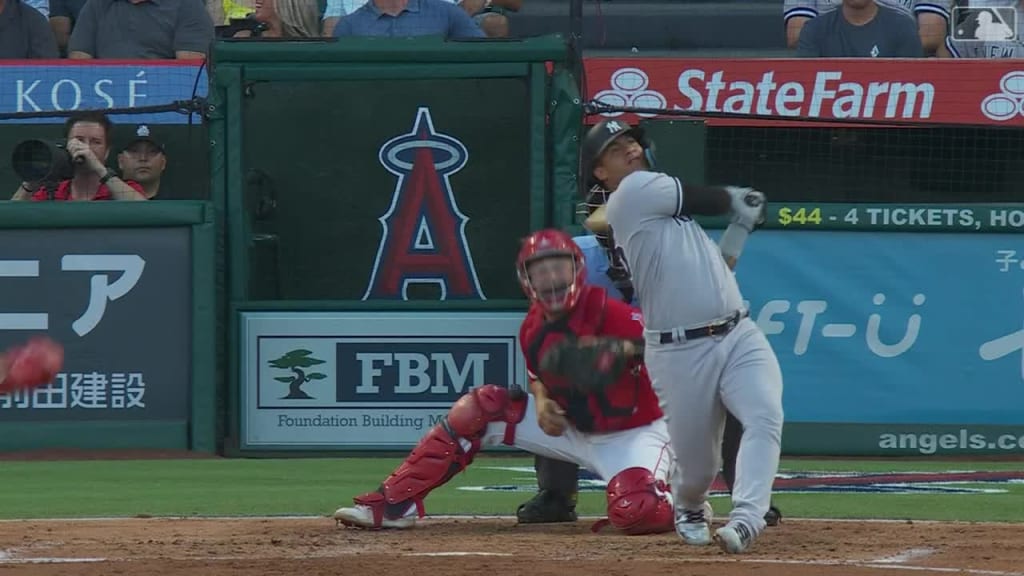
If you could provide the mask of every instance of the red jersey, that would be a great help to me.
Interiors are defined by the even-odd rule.
[[[662,411],[643,362],[631,360],[622,375],[612,386],[598,393],[583,395],[575,391],[565,379],[539,372],[539,360],[551,345],[563,338],[591,335],[615,337],[632,340],[641,340],[643,335],[642,317],[640,311],[616,299],[608,298],[605,290],[600,287],[585,285],[576,306],[569,315],[553,322],[546,321],[540,306],[532,305],[520,328],[520,342],[530,377],[543,383],[554,400],[566,411],[566,415],[578,430],[585,432],[605,432],[630,429],[646,425],[662,417]]]
[[[53,197],[54,201],[71,201],[71,180],[63,180],[58,185],[54,192]],[[109,188],[106,184],[100,184],[96,194],[91,200],[97,201],[114,200]],[[46,201],[50,200],[47,188],[41,188],[32,194],[31,200],[38,202]],[[144,195],[144,191],[140,184],[133,181],[125,181],[126,184],[135,190],[141,195]]]

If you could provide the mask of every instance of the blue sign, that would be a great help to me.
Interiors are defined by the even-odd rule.
[[[404,337],[392,338],[376,338],[359,341],[346,341],[337,343],[337,402],[371,402],[392,405],[396,403],[432,403],[452,404],[463,394],[486,383],[506,384],[515,356],[519,351],[514,338],[501,339],[487,338],[478,339],[470,338],[429,339]]]
[[[759,231],[751,237],[736,269],[741,290],[750,303],[751,316],[767,335],[781,363],[784,379],[784,405],[787,422],[1022,425],[1024,400],[1024,242],[1020,235]]]
[[[137,64],[106,64],[101,60],[71,61],[67,64],[29,65],[0,63],[0,114],[97,109],[130,108],[171,104],[178,101],[207,96],[208,90],[206,68],[196,63],[180,63],[173,61],[149,61]],[[190,122],[189,115],[176,112],[114,115],[110,118],[116,123],[183,124]],[[44,118],[4,118],[5,123],[62,123],[65,118],[56,116]],[[192,122],[199,122],[199,115],[192,115]]]

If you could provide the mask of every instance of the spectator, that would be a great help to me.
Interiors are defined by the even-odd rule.
[[[896,10],[916,21],[919,37],[926,55],[933,54],[939,50],[946,35],[950,18],[950,10],[957,0],[878,0],[880,5]],[[802,28],[808,20],[835,10],[841,5],[841,0],[784,0],[784,20],[786,28],[787,44],[789,48],[796,48]]]
[[[59,51],[62,57],[66,57],[68,42],[75,23],[82,8],[87,0],[50,0],[50,25],[57,42]]]
[[[314,0],[255,0],[256,11],[252,18],[265,24],[267,28],[261,33],[261,37],[268,38],[288,38],[319,37],[321,33],[320,11]]]
[[[136,182],[122,180],[106,167],[105,162],[109,154],[109,146],[112,124],[105,114],[92,111],[78,113],[68,118],[66,123],[67,151],[72,159],[73,171],[72,177],[59,183],[53,191],[44,186],[34,190],[30,183],[23,182],[11,200],[53,201],[146,200],[142,187]]]
[[[363,0],[327,0],[322,19],[322,35],[326,37],[333,37],[336,25],[342,16],[352,13],[366,2]]]
[[[50,16],[50,8],[51,0],[25,0],[25,4],[35,9],[41,13],[45,18]]]
[[[456,38],[482,38],[486,35],[466,12],[454,4],[445,0],[370,0],[353,13],[340,20],[334,31],[334,37],[363,36],[405,37],[441,35],[447,39]]]
[[[35,9],[25,4],[20,0],[0,0],[0,59],[27,59],[58,58],[57,44],[44,16]]]
[[[489,38],[504,38],[509,36],[509,22],[506,15],[506,11],[517,12],[521,8],[522,0],[460,0],[456,3],[470,15]]]
[[[969,7],[979,9],[960,12],[976,19],[976,29],[971,29],[968,22],[958,22],[955,29],[964,33],[955,38],[949,35],[945,40],[945,50],[940,51],[939,57],[954,58],[1017,59],[1024,58],[1024,43],[1017,31],[1024,29],[1021,23],[1024,18],[1024,2],[1017,0],[971,0]],[[994,36],[993,32],[1010,32],[1010,38],[1001,40],[984,38]],[[1005,12],[1015,11],[1015,22],[1002,22],[1011,16]],[[999,9],[1001,19],[997,19],[992,9]],[[1017,30],[1012,30],[1012,25],[1016,24]]]
[[[801,31],[798,43],[797,56],[834,58],[845,57],[904,58],[923,57],[923,50],[914,22],[894,10],[880,5],[874,0],[842,0],[842,7],[806,22]]]
[[[165,146],[152,137],[149,127],[141,124],[136,131],[136,138],[127,144],[118,156],[118,165],[123,178],[127,181],[137,182],[142,188],[146,198],[152,200],[158,195],[162,177],[167,165]]]
[[[214,37],[214,25],[209,15],[200,0],[87,0],[80,13],[69,42],[70,59],[98,58],[103,59],[202,59]]]
[[[229,24],[231,19],[243,19],[254,13],[254,0],[207,0],[207,8],[212,20],[216,26],[226,25]]]

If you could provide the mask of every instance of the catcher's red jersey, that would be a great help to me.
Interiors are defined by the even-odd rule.
[[[630,429],[648,424],[664,416],[643,363],[631,361],[621,377],[612,386],[601,392],[584,396],[573,390],[567,381],[554,375],[539,372],[539,361],[548,347],[571,333],[578,337],[587,335],[616,337],[633,340],[643,339],[643,326],[640,311],[616,299],[608,298],[604,289],[586,284],[577,304],[568,317],[552,322],[546,321],[540,308],[535,305],[531,307],[520,328],[520,341],[531,380],[539,379],[548,390],[551,398],[557,401],[577,429],[583,432],[600,432]]]

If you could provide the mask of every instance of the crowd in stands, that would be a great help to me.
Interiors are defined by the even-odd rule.
[[[497,38],[509,36],[508,15],[521,9],[521,0],[0,0],[0,59],[201,59],[217,37],[304,38],[359,36],[397,37],[439,35],[449,38]],[[1024,58],[1024,46],[1017,32],[1024,21],[1023,0],[778,0],[787,44],[797,57],[895,57]],[[166,163],[165,150],[144,125],[137,128],[136,139],[117,149],[111,141],[111,123],[103,113],[89,112],[70,117],[66,125],[67,151],[75,160],[72,177],[56,183],[22,182],[11,200],[144,200],[156,198]],[[974,10],[970,27],[956,20],[965,13],[964,7]],[[108,169],[111,151],[116,151],[117,170]]]
[[[232,37],[297,38],[356,36],[408,36],[439,35],[449,38],[505,37],[509,35],[508,13],[520,10],[520,0],[0,0],[0,59],[49,59],[63,57],[74,59],[201,59],[215,39],[227,29]]]
[[[0,0],[0,59],[53,58],[189,59],[202,57],[216,37],[307,38],[355,36],[408,36],[439,35],[448,38],[497,38],[509,36],[509,15],[520,10],[522,0]],[[787,44],[800,57],[927,57],[1022,58],[1024,51],[1017,29],[1024,18],[1023,0],[779,0]],[[975,20],[966,32],[951,19],[974,10]]]
[[[149,126],[141,125],[136,128],[134,136],[116,151],[117,171],[109,168],[110,153],[116,149],[112,140],[113,124],[106,114],[98,111],[83,111],[70,116],[65,123],[66,150],[70,166],[70,171],[54,181],[38,182],[22,181],[11,197],[12,201],[99,201],[108,200],[141,201],[159,199],[161,182],[167,163],[165,146],[154,136]]]

